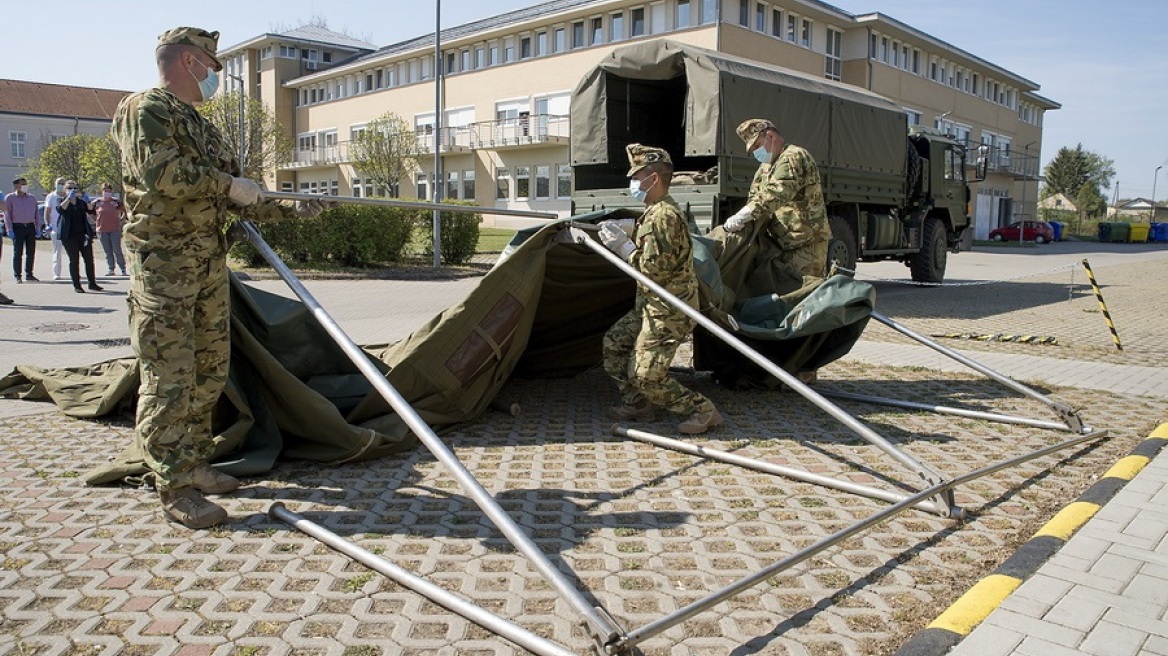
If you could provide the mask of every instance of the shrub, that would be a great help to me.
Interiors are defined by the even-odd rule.
[[[465,264],[476,252],[479,236],[479,229],[482,218],[482,214],[463,212],[443,212],[441,227],[441,254],[443,263],[451,265]],[[428,257],[433,256],[433,247],[432,212],[425,212],[418,224],[418,239],[423,246],[423,254]],[[452,205],[472,206],[473,202],[452,200],[443,202]]]
[[[421,212],[410,209],[354,205],[337,205],[313,219],[289,220],[258,225],[266,243],[288,264],[311,268],[332,266],[351,267],[368,267],[401,262],[413,228]],[[231,254],[251,266],[257,266],[264,261],[251,243],[243,242],[232,247]]]

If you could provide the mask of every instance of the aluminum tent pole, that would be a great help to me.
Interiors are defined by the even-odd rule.
[[[1082,432],[1086,430],[1074,409],[1062,403],[1056,401],[990,368],[975,361],[952,349],[945,347],[873,310],[871,316],[879,322],[948,357],[1010,388],[1019,393],[1041,402],[1051,408],[1062,417],[1072,432]]]
[[[975,419],[980,419],[1002,423],[1029,426],[1039,428],[1076,432],[1064,423],[1046,420],[1031,419],[1022,417],[930,404],[831,390],[820,391],[825,396],[904,408],[914,410],[928,411],[936,413]]]
[[[298,530],[409,589],[420,594],[451,611],[534,653],[543,656],[576,656],[573,652],[526,629],[494,614],[438,586],[347,540],[298,514],[288,510],[283,503],[277,502],[270,506],[268,513],[272,518],[285,522]]]
[[[264,199],[304,201],[320,201],[326,203],[338,203],[403,208],[425,210],[439,210],[445,212],[486,214],[525,217],[557,221],[560,217],[555,213],[499,208],[447,204],[379,198],[355,197],[345,197],[307,193],[264,191],[262,195]]]
[[[611,430],[615,436],[627,438],[707,459],[735,465],[761,472],[776,475],[893,503],[903,500],[910,495],[880,489],[844,480],[796,469],[722,450],[702,446],[656,434],[616,425]],[[922,501],[915,506],[922,510],[949,517],[960,517],[964,513],[958,508],[943,508],[931,501]]]
[[[524,555],[548,582],[585,618],[594,637],[606,644],[619,634],[620,630],[602,609],[593,608],[587,600],[551,562],[528,535],[516,524],[417,413],[370,360],[366,353],[345,333],[263,239],[258,230],[249,222],[243,222],[251,242],[304,304],[359,370],[431,453],[451,472],[463,490],[475,503],[516,549]]]
[[[789,373],[754,350],[728,331],[679,299],[619,257],[602,244],[590,238],[589,234],[578,226],[569,227],[573,243],[580,243],[596,252],[689,317],[743,355],[866,440],[884,451],[920,476],[926,483],[933,485],[945,479],[941,474],[900,450],[878,434]],[[944,499],[937,507],[948,507],[952,505],[951,499]]]
[[[793,554],[702,599],[696,601],[660,619],[628,632],[622,646],[638,644],[749,588],[770,578],[804,561],[865,529],[888,520],[924,500],[960,485],[982,477],[1087,441],[1101,438],[1107,435],[1106,429],[1078,435],[1069,440],[985,467],[937,484],[921,491],[846,528],[840,530]]]

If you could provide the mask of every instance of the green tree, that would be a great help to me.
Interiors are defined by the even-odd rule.
[[[90,178],[99,184],[109,182],[114,188],[115,192],[122,194],[124,190],[122,186],[122,168],[119,149],[109,134],[103,137],[92,140],[88,145],[81,157],[82,168],[85,172],[86,177]]]
[[[1105,213],[1107,205],[1105,199],[1094,185],[1085,181],[1080,187],[1074,197],[1074,202],[1078,210],[1078,219],[1075,232],[1080,235],[1084,220],[1101,216]]]
[[[91,144],[101,138],[86,134],[77,134],[54,140],[46,144],[38,157],[30,162],[27,176],[36,180],[42,188],[53,189],[55,178],[62,177],[76,181],[82,188],[89,188],[99,182],[85,166],[85,153],[91,148]]]
[[[1115,175],[1113,160],[1083,149],[1082,144],[1078,144],[1074,149],[1064,147],[1059,149],[1055,157],[1044,169],[1046,184],[1044,190],[1047,195],[1062,193],[1068,198],[1075,198],[1084,184],[1092,186],[1097,194],[1101,194],[1101,190],[1110,189],[1110,181]]]
[[[286,133],[274,114],[259,101],[244,96],[242,110],[244,118],[241,131],[240,111],[241,93],[235,92],[218,95],[198,106],[198,111],[220,130],[224,138],[225,146],[238,156],[243,142],[243,160],[241,164],[243,176],[255,180],[260,180],[291,160],[292,140]]]
[[[397,187],[401,180],[419,168],[420,159],[428,150],[420,143],[410,124],[392,112],[387,113],[368,123],[366,129],[356,134],[351,142],[349,155],[355,168],[368,180],[391,190]]]

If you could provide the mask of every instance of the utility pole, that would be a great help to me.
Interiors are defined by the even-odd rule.
[[[1158,172],[1164,166],[1162,165],[1156,167],[1154,174],[1151,203],[1151,212],[1149,222],[1149,224],[1155,222],[1156,214],[1156,185],[1158,178]]]
[[[441,28],[441,0],[435,0],[436,6],[435,51],[434,57],[435,65],[435,111],[434,134],[434,166],[432,194],[432,199],[435,204],[441,202],[441,189],[443,176],[441,158],[441,149],[442,111],[443,68],[444,64],[442,55],[440,34]],[[433,210],[433,266],[437,268],[441,267],[441,210]]]
[[[245,108],[245,95],[244,80],[240,75],[228,74],[228,76],[238,82],[239,86],[238,92],[239,96],[238,109],[238,127],[239,133],[238,137],[239,161],[241,176],[246,168],[246,152],[245,137],[246,131]]]

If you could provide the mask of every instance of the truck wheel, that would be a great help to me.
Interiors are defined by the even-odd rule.
[[[830,215],[828,219],[832,238],[828,243],[827,268],[829,272],[833,262],[844,268],[854,271],[856,266],[857,258],[855,237],[849,224],[840,217]]]
[[[913,255],[911,261],[912,280],[919,282],[938,283],[942,282],[947,262],[947,243],[945,226],[941,220],[933,218],[925,221],[923,228],[922,243],[920,251]]]

